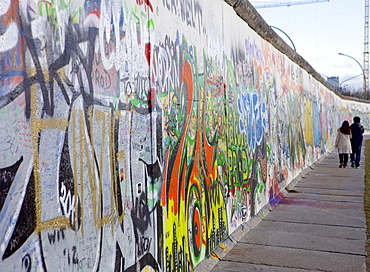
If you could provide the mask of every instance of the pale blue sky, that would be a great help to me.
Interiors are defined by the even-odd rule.
[[[267,23],[282,30],[289,35],[295,46],[298,54],[311,64],[316,71],[327,76],[339,76],[339,81],[342,82],[351,77],[362,74],[360,66],[353,60],[347,57],[338,55],[339,52],[352,56],[363,66],[364,40],[365,4],[365,0],[331,0],[328,2],[321,2],[306,4],[256,9]],[[308,2],[304,0],[284,0],[278,1],[258,0],[250,1],[254,6],[269,3]],[[356,87],[362,87],[362,75],[354,79],[344,82],[343,86],[347,84]],[[274,30],[290,45],[291,44],[284,34],[278,30]]]

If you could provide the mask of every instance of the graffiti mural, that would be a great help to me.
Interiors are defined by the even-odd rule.
[[[224,2],[188,0],[182,1],[156,0],[50,0],[46,1],[0,0],[0,58],[0,257],[0,271],[191,271],[231,234],[234,230],[257,214],[266,204],[274,202],[283,188],[304,169],[333,147],[336,128],[354,112],[367,124],[369,120],[369,105],[362,103],[343,100],[320,83],[261,38],[236,16],[227,16],[231,9]],[[215,26],[217,14],[224,14],[225,23],[237,26],[228,33]]]

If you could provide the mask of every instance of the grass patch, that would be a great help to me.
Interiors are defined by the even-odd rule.
[[[365,183],[364,204],[364,207],[366,219],[366,241],[365,248],[367,255],[366,259],[366,263],[367,271],[370,271],[370,140],[366,140],[365,143],[365,175],[364,179]]]

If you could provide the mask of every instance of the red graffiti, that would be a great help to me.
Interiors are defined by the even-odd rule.
[[[186,179],[187,167],[186,161],[183,160],[184,149],[186,141],[186,132],[188,129],[189,124],[193,105],[193,79],[192,70],[189,62],[185,62],[183,69],[182,76],[183,88],[182,86],[181,92],[186,92],[187,98],[187,103],[186,118],[183,130],[182,136],[176,148],[177,150],[170,170],[168,163],[171,159],[169,157],[169,151],[166,152],[166,162],[164,174],[164,178],[167,182],[164,184],[163,193],[166,193],[166,195],[162,195],[162,204],[166,205],[166,199],[173,201],[174,207],[173,213],[177,216],[179,209],[179,205],[185,198],[185,183]],[[179,169],[182,169],[182,172],[180,173]]]
[[[153,13],[153,7],[150,1],[151,0],[136,0],[136,2],[138,5],[142,5],[144,4],[148,6]]]
[[[148,63],[150,66],[151,51],[151,47],[150,43],[146,43],[145,46],[145,55]]]

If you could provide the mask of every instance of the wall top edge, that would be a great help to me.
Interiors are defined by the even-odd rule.
[[[327,88],[343,99],[349,99],[349,97],[343,95],[329,85],[323,77],[301,56],[288,45],[267,23],[248,0],[224,0],[228,5],[232,6],[236,14],[244,21],[259,35],[265,40],[272,44],[275,48],[284,54],[295,63],[299,66],[306,71]],[[351,100],[357,100],[363,102],[370,102],[363,100],[359,99],[355,99],[351,97]]]

